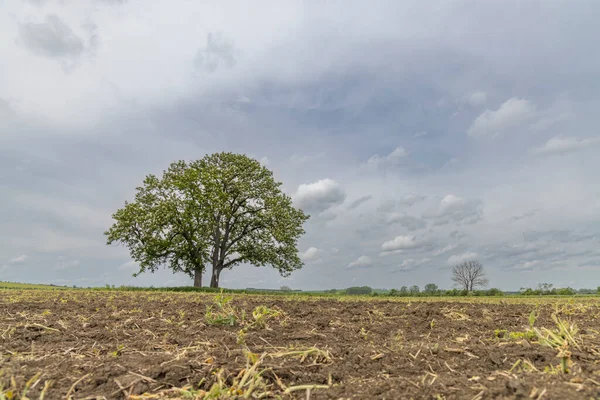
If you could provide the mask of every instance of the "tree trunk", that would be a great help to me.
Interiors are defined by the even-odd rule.
[[[219,282],[220,274],[223,268],[223,263],[222,261],[217,263],[217,265],[213,265],[213,267],[210,286],[212,288],[218,288],[219,286]]]
[[[198,287],[198,288],[202,287],[202,279],[203,269],[200,267],[196,267],[194,271],[194,287]]]
[[[212,274],[210,286],[212,288],[218,288],[219,286],[219,284],[220,270],[214,268]]]

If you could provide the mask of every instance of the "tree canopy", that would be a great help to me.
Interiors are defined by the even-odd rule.
[[[259,266],[269,265],[277,269],[282,276],[287,276],[293,271],[301,268],[303,264],[298,255],[297,241],[304,232],[302,225],[310,217],[292,206],[291,198],[280,190],[281,183],[274,180],[272,172],[255,160],[244,155],[224,152],[212,154],[193,162],[178,161],[171,164],[161,178],[148,174],[141,187],[136,188],[135,200],[127,203],[113,214],[114,223],[106,233],[108,245],[117,242],[128,246],[131,257],[141,266],[136,276],[146,271],[155,272],[161,265],[166,265],[175,272],[183,272],[194,278],[194,286],[201,286],[201,277],[206,266],[212,266],[210,287],[218,287],[221,272],[243,263]]]

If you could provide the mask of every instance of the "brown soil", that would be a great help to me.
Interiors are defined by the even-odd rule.
[[[284,314],[267,321],[267,326],[248,327],[244,340],[248,350],[259,355],[265,354],[259,367],[266,385],[254,394],[269,393],[267,398],[336,399],[586,399],[600,397],[600,327],[598,298],[578,302],[537,300],[524,304],[508,301],[473,300],[469,302],[369,300],[251,296],[237,295],[232,302],[239,317],[244,309],[247,320],[252,320],[252,310],[259,305],[281,310]],[[0,398],[11,386],[22,392],[26,381],[40,373],[29,385],[28,398],[37,399],[48,381],[45,399],[82,398],[121,399],[141,395],[178,393],[168,389],[190,386],[196,389],[198,398],[216,382],[219,369],[226,385],[231,385],[236,375],[248,365],[238,338],[241,326],[209,325],[205,319],[206,307],[214,301],[214,295],[99,291],[9,291],[0,291],[0,388]],[[529,327],[528,316],[534,309],[539,315],[534,327],[557,328],[550,315],[557,311],[560,318],[576,324],[580,331],[575,336],[580,348],[570,347],[572,365],[569,373],[561,373],[558,350],[538,343],[536,339],[504,338],[504,332],[526,332]],[[322,349],[319,358],[309,354],[305,360],[282,354],[292,349],[314,348]],[[284,394],[285,389],[299,385],[323,385],[327,388],[303,389]]]

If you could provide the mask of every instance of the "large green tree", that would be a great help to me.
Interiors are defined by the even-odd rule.
[[[175,272],[183,272],[194,278],[194,287],[202,286],[202,273],[207,266],[212,266],[210,287],[218,287],[221,272],[242,263],[258,266],[270,265],[278,270],[283,277],[304,266],[298,255],[297,241],[304,232],[302,225],[310,217],[292,206],[291,198],[280,190],[281,183],[274,180],[272,172],[255,160],[244,155],[224,152],[205,156],[199,160],[188,163],[181,161],[172,163],[160,179],[152,174],[146,177],[142,186],[137,188],[134,201],[128,202],[113,214],[114,224],[106,233],[108,245],[117,242],[127,245],[131,256],[141,267],[134,277],[146,271],[154,272],[162,265],[167,265]]]

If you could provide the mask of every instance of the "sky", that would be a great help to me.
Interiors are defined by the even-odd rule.
[[[161,174],[174,160],[196,160],[216,151],[245,153],[269,167],[295,205],[311,215],[298,247],[305,266],[284,279],[273,268],[242,265],[221,274],[222,287],[326,289],[365,285],[387,289],[431,283],[450,289],[452,266],[468,259],[483,263],[491,286],[510,291],[548,281],[559,287],[594,288],[600,284],[600,54],[598,49],[600,1],[369,1],[260,1],[250,8],[242,1],[77,0],[0,0],[0,280],[82,286],[114,285],[161,286],[191,285],[190,277],[164,269],[132,278],[137,268],[122,245],[107,246],[104,231],[111,227],[111,215],[131,198],[147,174]]]

